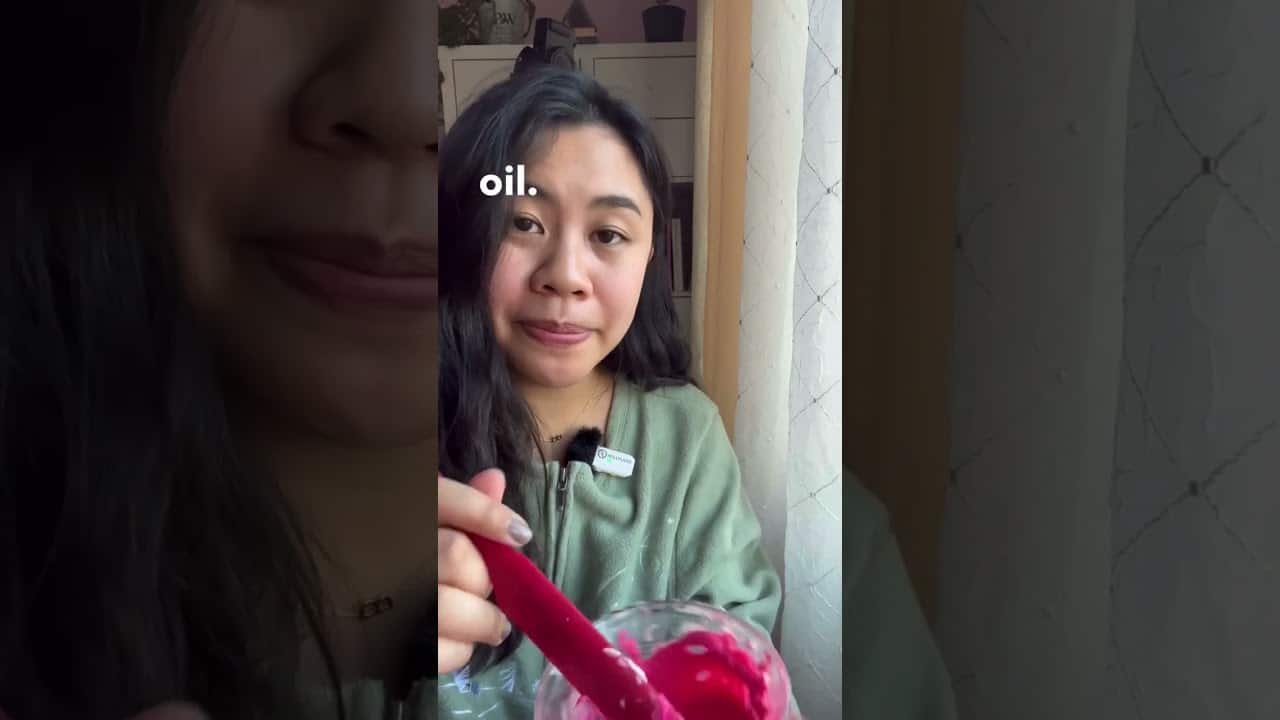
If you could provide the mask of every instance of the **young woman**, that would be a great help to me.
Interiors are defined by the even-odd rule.
[[[668,170],[654,133],[638,113],[581,73],[545,68],[524,72],[483,94],[466,109],[443,143],[441,162],[441,472],[448,478],[473,481],[468,485],[440,479],[438,692],[442,717],[528,718],[545,661],[535,646],[509,629],[499,610],[488,601],[491,584],[475,548],[459,531],[478,527],[482,517],[491,535],[525,547],[544,571],[589,618],[645,600],[694,599],[722,607],[770,631],[780,603],[780,581],[761,549],[759,525],[741,487],[737,461],[715,406],[689,380],[689,355],[677,324],[667,273],[666,230],[671,210]],[[565,453],[581,428],[601,429],[603,445],[636,458],[633,472],[607,473]],[[522,163],[530,195],[492,198],[481,192],[482,177]]]
[[[430,677],[429,662],[410,662],[415,646],[428,653],[435,633],[431,590],[437,429],[436,192],[437,76],[435,3],[407,0],[292,2],[137,0],[105,3],[26,2],[8,9],[1,42],[6,106],[0,185],[0,706],[13,720],[123,719],[170,700],[189,700],[219,719],[338,717],[335,686],[348,686],[346,717],[379,717],[416,677]],[[431,677],[409,698],[406,717],[427,717],[436,707]]]

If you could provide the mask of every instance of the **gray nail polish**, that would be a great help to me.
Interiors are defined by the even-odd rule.
[[[509,535],[517,545],[523,545],[529,542],[532,538],[532,531],[526,522],[519,517],[515,517],[510,522],[508,528]]]

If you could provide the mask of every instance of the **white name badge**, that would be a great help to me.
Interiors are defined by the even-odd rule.
[[[592,466],[596,471],[613,475],[624,478],[632,476],[635,464],[635,458],[625,453],[600,446],[596,451],[593,461]]]

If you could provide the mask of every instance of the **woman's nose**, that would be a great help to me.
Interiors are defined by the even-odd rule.
[[[582,257],[584,244],[573,239],[576,236],[566,233],[559,237],[552,237],[541,263],[532,277],[535,292],[550,293],[566,296],[584,296],[590,292],[591,287],[586,265],[586,258]]]
[[[437,3],[420,0],[388,0],[380,2],[352,2],[359,16],[346,23],[348,36],[341,41],[333,59],[304,86],[294,108],[295,131],[308,143],[334,153],[372,153],[393,164],[422,161],[437,141],[438,61],[436,53]]]

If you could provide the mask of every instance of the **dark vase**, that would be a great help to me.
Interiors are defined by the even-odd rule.
[[[684,9],[674,5],[660,4],[644,10],[642,14],[646,42],[681,42],[684,37],[684,24],[686,13]]]

